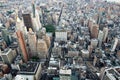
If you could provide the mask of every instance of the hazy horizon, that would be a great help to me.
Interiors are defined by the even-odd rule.
[[[120,0],[106,0],[112,2],[116,2],[120,3]]]

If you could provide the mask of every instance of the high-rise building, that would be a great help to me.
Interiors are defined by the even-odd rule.
[[[10,37],[11,37],[8,32],[7,29],[2,29],[2,34],[3,38],[5,41],[7,45],[8,46],[9,46],[11,42],[10,41]]]
[[[48,50],[46,42],[42,39],[38,39],[37,44],[37,51],[39,58],[46,58],[48,55]]]
[[[110,51],[115,51],[116,48],[118,43],[118,38],[115,38],[114,43],[112,46],[112,50]]]
[[[19,30],[23,31],[24,24],[22,20],[20,20],[20,18],[18,16],[18,11],[16,9],[16,29]]]
[[[41,27],[41,23],[40,22],[38,10],[36,8],[34,2],[34,0],[32,2],[32,10],[33,12],[32,17],[33,27],[34,31],[39,31],[39,30]]]
[[[94,48],[96,48],[98,44],[98,40],[96,39],[91,39],[91,46]]]
[[[33,31],[33,25],[31,17],[32,16],[28,13],[29,14],[25,14],[21,15],[23,16],[24,25],[26,26],[27,30],[28,32],[30,27]]]
[[[99,30],[98,39],[99,43],[99,47],[101,47],[102,42],[104,34],[103,31]]]
[[[93,48],[91,44],[90,46],[89,44],[88,49],[90,56],[93,50]]]
[[[11,50],[13,49],[5,49],[5,50],[1,52],[1,56],[4,63],[12,63],[13,59],[16,57],[16,53],[13,51]]]
[[[36,34],[31,30],[33,29],[29,29],[28,36],[28,42],[31,54],[31,56],[37,56],[37,51],[36,53],[37,49],[36,50],[37,45]]]
[[[82,51],[81,49],[82,55],[82,57],[85,58],[89,58],[89,51],[84,49]]]
[[[95,24],[92,26],[91,37],[92,38],[97,38],[98,37],[99,27],[97,24]]]
[[[50,42],[51,44],[50,40],[50,36],[49,38],[46,34],[44,37],[43,35],[43,38],[46,43],[48,48],[50,47]]]
[[[26,49],[26,46],[25,41],[23,35],[21,31],[17,31],[16,33],[18,38],[19,43],[22,53],[23,58],[26,63],[28,59],[27,47]]]
[[[63,40],[61,41],[67,41],[67,32],[63,30],[59,30],[55,32],[55,36],[57,41]]]
[[[108,34],[108,27],[104,27],[103,30],[104,35],[103,40],[103,42],[105,42],[107,38]]]
[[[90,20],[88,22],[88,27],[91,32],[92,32],[92,28],[93,22],[94,21]]]

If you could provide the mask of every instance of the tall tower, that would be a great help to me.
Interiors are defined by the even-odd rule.
[[[31,17],[32,16],[28,13],[24,13],[26,14],[22,14],[24,23],[25,27],[26,26],[28,32],[30,27],[33,31],[33,25]]]
[[[2,34],[3,38],[5,41],[8,47],[11,43],[11,39],[10,41],[11,35],[10,36],[7,30],[8,29],[2,29]]]
[[[36,1],[32,0],[32,9],[33,13],[32,16],[33,28],[34,31],[39,31],[39,30],[41,27],[40,18],[39,20],[39,15],[38,11],[35,6],[35,2]]]
[[[37,44],[37,50],[39,58],[46,58],[48,55],[48,50],[46,42],[42,39],[38,39]]]
[[[31,56],[37,56],[37,52],[36,45],[37,47],[36,35],[32,30],[30,27],[28,34],[28,42],[31,54]]]
[[[91,34],[91,38],[97,38],[98,37],[99,27],[97,24],[94,24],[92,30]]]
[[[108,35],[108,27],[104,27],[103,30],[104,35],[103,40],[103,42],[105,42]]]
[[[115,38],[114,43],[112,46],[112,50],[110,51],[115,51],[116,47],[118,43],[118,38]]]
[[[51,44],[50,40],[50,36],[49,38],[46,34],[44,37],[43,35],[43,38],[47,45],[47,48],[51,47],[50,46],[50,42]]]
[[[99,42],[99,47],[101,47],[102,42],[104,34],[103,31],[99,30],[98,38]]]
[[[19,44],[22,51],[22,55],[25,62],[29,61],[28,60],[28,55],[26,46],[23,36],[22,32],[20,30],[16,32],[16,34],[18,38]]]
[[[23,31],[23,28],[24,24],[22,20],[20,20],[20,18],[18,16],[18,10],[16,9],[15,13],[16,11],[16,30],[20,30]]]

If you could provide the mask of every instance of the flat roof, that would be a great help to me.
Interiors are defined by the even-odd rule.
[[[63,70],[65,69],[60,69],[59,73],[65,75],[71,75],[72,72],[71,69],[67,69]]]
[[[18,66],[20,67],[20,72],[19,70],[18,74],[27,74],[25,75],[35,74],[37,70],[37,68],[38,68],[40,63],[34,62],[30,62],[26,63],[22,65]]]
[[[2,55],[7,55],[11,50],[12,49],[6,48],[3,52],[2,50]]]

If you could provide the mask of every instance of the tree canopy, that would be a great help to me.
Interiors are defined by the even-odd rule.
[[[54,33],[55,32],[55,28],[52,24],[49,24],[44,26],[46,28],[46,32],[50,32]]]

